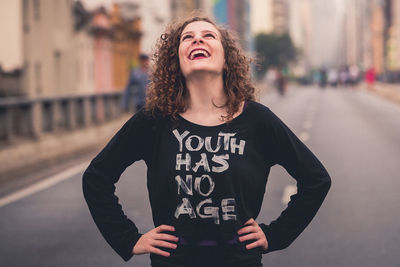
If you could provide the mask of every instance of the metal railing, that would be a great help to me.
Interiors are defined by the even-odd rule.
[[[50,97],[30,98],[18,97],[0,98],[0,142],[5,143],[21,138],[39,138],[44,133],[57,133],[61,131],[69,131],[94,125],[117,118],[121,113],[121,92],[90,95],[81,95]]]

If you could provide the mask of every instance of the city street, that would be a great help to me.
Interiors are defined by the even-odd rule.
[[[400,159],[400,106],[371,93],[354,90],[295,86],[283,98],[273,91],[259,100],[277,114],[316,155],[325,166],[332,178],[332,187],[326,199],[313,221],[288,249],[263,255],[263,266],[400,266],[399,248],[400,244],[400,177],[399,173]],[[0,265],[5,267],[30,266],[50,267],[93,266],[150,266],[149,255],[134,256],[127,264],[118,256],[105,241],[93,222],[83,196],[81,182],[82,170],[77,170],[55,185],[21,199],[0,207]],[[117,186],[117,194],[125,212],[137,225],[141,232],[146,232],[153,227],[146,186],[146,168],[144,162],[136,162],[124,172]],[[286,206],[288,197],[293,191],[294,180],[279,166],[274,166],[270,174],[262,210],[256,221],[267,223],[276,218]]]

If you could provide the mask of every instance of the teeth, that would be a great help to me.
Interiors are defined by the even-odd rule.
[[[193,55],[193,59],[194,58],[200,55],[205,56],[206,56],[204,52],[197,52]]]
[[[196,55],[202,55],[206,57],[209,57],[208,52],[207,52],[204,50],[197,50],[193,52],[192,53],[190,57],[191,61],[192,60],[194,59]]]

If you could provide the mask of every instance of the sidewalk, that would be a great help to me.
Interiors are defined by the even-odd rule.
[[[83,162],[93,158],[125,122],[129,119],[130,115],[124,113],[122,116],[106,123],[70,132],[44,135],[38,140],[19,140],[11,145],[0,148],[0,185],[0,195],[4,194],[4,191],[13,191],[12,188],[17,187],[21,184],[26,184],[52,174],[60,170],[71,166],[79,162]]]
[[[400,84],[391,84],[379,82],[376,82],[372,90],[372,92],[385,98],[398,103],[400,104]],[[365,84],[361,85],[365,90],[370,91],[367,88]]]

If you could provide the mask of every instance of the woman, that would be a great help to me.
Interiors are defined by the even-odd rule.
[[[105,239],[126,262],[135,254],[150,253],[152,266],[261,266],[261,254],[285,248],[300,234],[309,223],[322,203],[330,187],[330,178],[322,164],[294,134],[266,107],[254,101],[254,90],[249,77],[249,62],[229,33],[207,18],[193,17],[180,24],[171,26],[159,41],[154,58],[155,63],[145,109],[139,110],[119,131],[93,160],[83,176],[83,192],[94,220]],[[141,235],[134,223],[125,216],[114,193],[115,184],[126,167],[140,159],[144,160],[148,168],[147,184],[155,229]],[[270,168],[276,164],[281,164],[298,183],[298,193],[292,197],[288,206],[276,220],[267,225],[255,221],[259,213]]]

